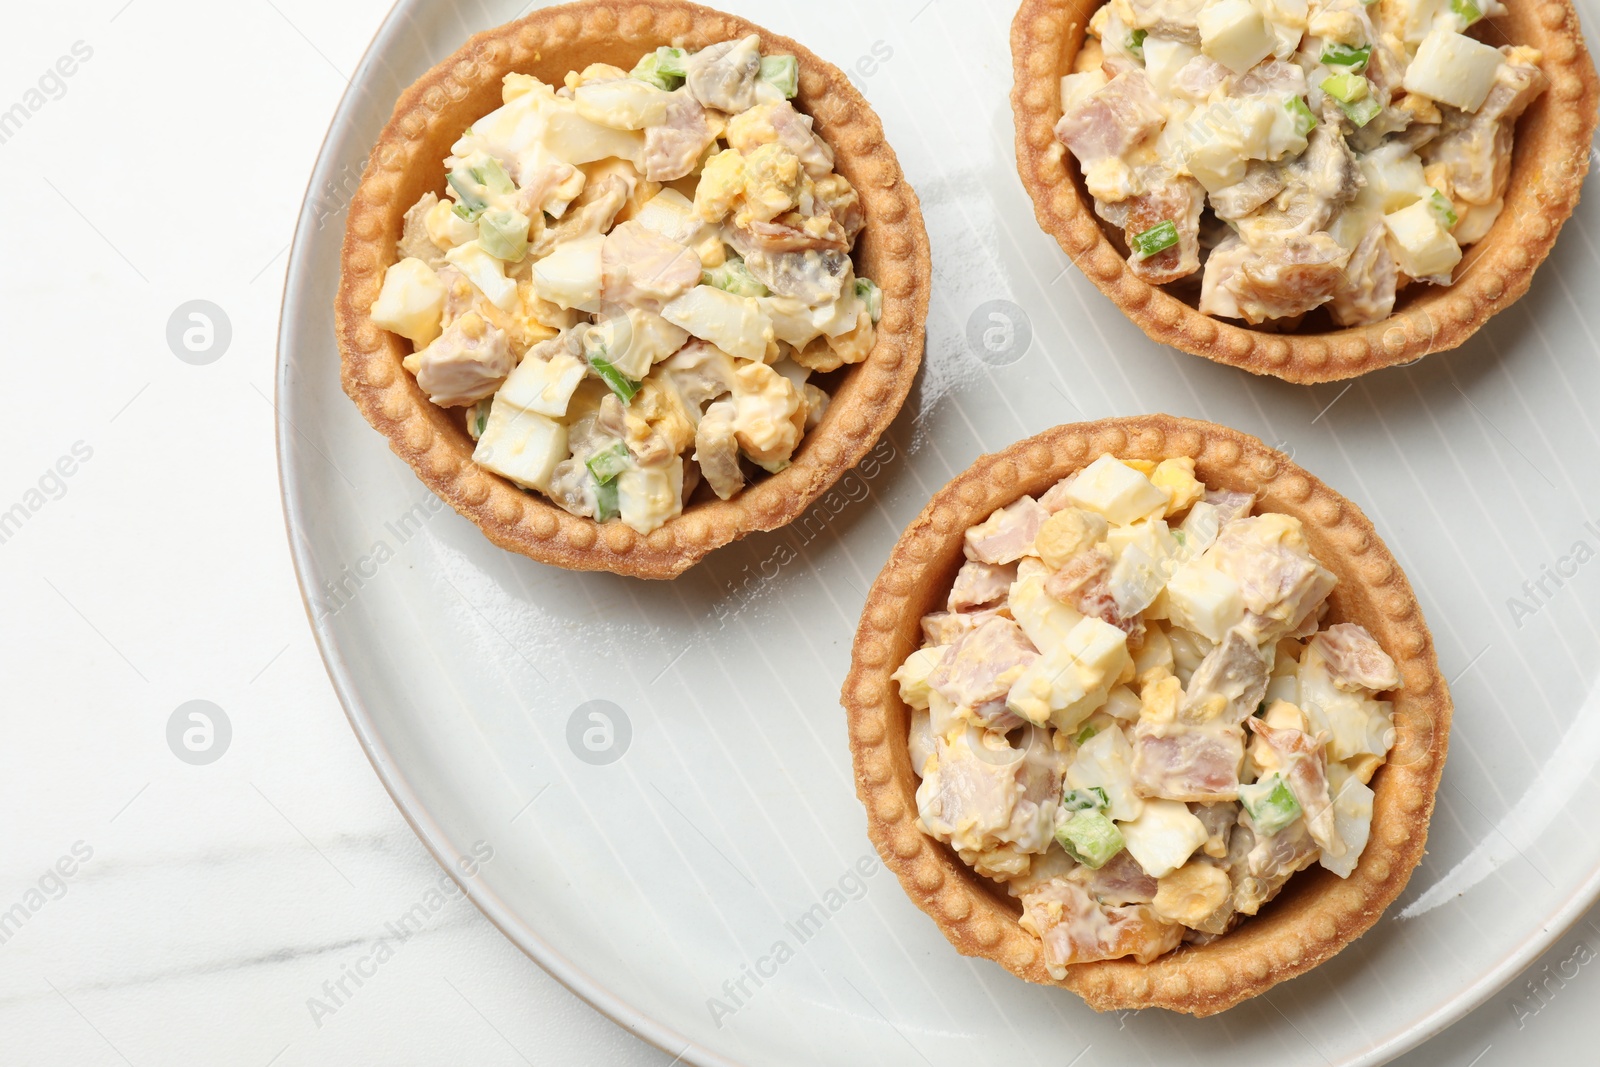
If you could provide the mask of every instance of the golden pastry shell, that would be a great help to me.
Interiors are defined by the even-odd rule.
[[[1420,859],[1446,753],[1452,705],[1427,626],[1407,578],[1357,506],[1253,436],[1214,424],[1160,414],[1060,426],[981,459],[939,491],[901,537],[867,597],[843,690],[858,795],[866,808],[870,839],[909,895],[963,955],[989,958],[1029,982],[1064,985],[1098,1011],[1159,1007],[1203,1017],[1225,1010],[1330,958],[1373,925],[1404,887]],[[963,557],[964,530],[1024,495],[1036,495],[1105,452],[1127,460],[1193,456],[1197,475],[1211,488],[1253,492],[1260,512],[1280,512],[1300,519],[1315,556],[1339,577],[1326,622],[1359,622],[1394,657],[1404,684],[1393,696],[1396,737],[1389,761],[1371,780],[1375,794],[1371,838],[1352,875],[1344,881],[1316,865],[1296,875],[1262,912],[1208,945],[1186,945],[1146,965],[1127,959],[1073,965],[1059,983],[1049,976],[1039,940],[1019,925],[1020,904],[917,827],[917,784],[907,747],[909,713],[890,674],[921,643],[920,616],[940,608]]]
[[[1014,83],[1011,95],[1018,173],[1034,204],[1036,219],[1085,275],[1122,309],[1151,339],[1212,360],[1297,383],[1316,383],[1348,378],[1460,346],[1495,314],[1523,295],[1578,201],[1596,126],[1600,84],[1570,0],[1540,0],[1513,4],[1478,35],[1496,45],[1509,41],[1538,47],[1549,86],[1517,122],[1510,180],[1503,211],[1484,239],[1466,249],[1451,286],[1412,285],[1399,295],[1393,315],[1377,323],[1319,333],[1275,333],[1208,316],[1170,292],[1137,278],[1100,224],[1078,167],[1053,132],[1061,116],[1060,77],[1071,72],[1090,16],[1099,5],[1088,0],[1025,0],[1011,26]]]
[[[349,211],[335,311],[344,390],[426,485],[502,547],[556,566],[659,579],[674,578],[713,550],[755,531],[773,530],[795,519],[866,453],[894,418],[908,392],[922,357],[930,284],[929,246],[919,204],[884,136],[880,120],[842,72],[796,42],[737,17],[676,0],[587,0],[543,10],[475,37],[405,90],[373,151]],[[845,370],[823,422],[806,435],[789,468],[752,485],[728,501],[697,502],[647,536],[622,524],[578,517],[472,462],[473,443],[452,413],[433,406],[401,364],[410,343],[372,324],[370,313],[387,267],[394,262],[404,214],[426,191],[444,192],[442,163],[463,129],[500,104],[503,75],[528,72],[558,86],[567,72],[599,61],[631,68],[640,55],[664,44],[696,48],[754,33],[761,37],[763,52],[794,54],[801,70],[796,105],[814,118],[816,131],[835,149],[836,167],[859,192],[866,222],[853,254],[859,275],[876,280],[884,294],[875,347],[864,361]]]

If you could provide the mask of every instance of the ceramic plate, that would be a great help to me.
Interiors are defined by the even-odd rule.
[[[1270,1056],[1279,1067],[1374,1065],[1427,1038],[1508,981],[1596,898],[1600,868],[1600,720],[1593,703],[1600,658],[1600,442],[1591,412],[1600,387],[1592,290],[1599,197],[1586,199],[1526,297],[1460,350],[1349,383],[1303,388],[1260,379],[1153,345],[1080,275],[1035,224],[1012,165],[1007,6],[920,0],[884,3],[726,4],[847,69],[876,108],[923,204],[933,245],[935,289],[924,374],[884,444],[795,526],[729,547],[669,585],[558,571],[501,551],[427,493],[340,391],[331,310],[345,207],[370,147],[403,87],[475,32],[521,14],[515,2],[400,2],[355,75],[315,171],[288,273],[278,376],[280,458],[291,543],[318,641],[358,737],[408,820],[505,934],[569,987],[638,1035],[693,1064],[919,1063],[1234,1064]],[[1457,722],[1426,859],[1399,901],[1370,933],[1326,966],[1205,1022],[1158,1012],[1098,1017],[1068,993],[1023,985],[992,964],[959,958],[875,859],[854,793],[839,691],[860,606],[894,539],[934,490],[979,455],[1063,421],[1160,410],[1231,424],[1282,448],[1366,509],[1414,582],[1454,689]]]

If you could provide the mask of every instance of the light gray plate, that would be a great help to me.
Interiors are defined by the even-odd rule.
[[[1593,306],[1595,199],[1587,200],[1525,298],[1462,350],[1350,383],[1301,388],[1258,379],[1153,345],[1077,273],[1035,223],[1012,166],[1006,5],[826,2],[728,5],[855,72],[922,199],[933,244],[935,288],[925,372],[872,470],[852,474],[800,526],[733,545],[670,585],[559,571],[501,551],[429,495],[339,390],[331,311],[344,209],[371,144],[402,88],[474,32],[518,15],[514,2],[400,2],[379,33],[333,123],[293,249],[279,350],[280,458],[293,551],[329,671],[372,762],[424,841],[447,865],[487,841],[495,855],[468,884],[476,903],[531,957],[623,1025],[691,1063],[965,1062],[1231,1064],[1269,1057],[1281,1067],[1376,1064],[1438,1031],[1509,979],[1597,896],[1596,680],[1600,470],[1592,401],[1600,392]],[[875,860],[855,796],[838,691],[861,601],[895,538],[935,489],[977,456],[1059,422],[1163,410],[1232,424],[1281,447],[1366,509],[1416,585],[1456,697],[1456,728],[1427,858],[1400,901],[1366,937],[1329,964],[1217,1019],[1097,1016],[1066,992],[1025,986],[992,964],[959,958]]]

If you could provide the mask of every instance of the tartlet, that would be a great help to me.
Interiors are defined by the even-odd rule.
[[[1063,985],[1099,1011],[1159,1007],[1204,1017],[1225,1010],[1330,958],[1370,927],[1402,890],[1420,859],[1447,748],[1452,706],[1421,611],[1400,567],[1356,506],[1256,438],[1216,425],[1162,414],[1062,426],[981,459],[937,493],[900,539],[868,595],[843,691],[858,794],[867,809],[869,836],[906,891],[963,955],[987,957],[1028,982]],[[1000,508],[1042,492],[1106,454],[1129,461],[1192,457],[1195,477],[1216,489],[1254,494],[1257,513],[1280,513],[1298,520],[1315,558],[1338,578],[1322,624],[1357,623],[1394,659],[1402,685],[1393,694],[1393,736],[1388,760],[1370,780],[1374,793],[1370,837],[1348,879],[1314,867],[1295,875],[1259,913],[1207,943],[1191,943],[1145,963],[1120,958],[1068,965],[1062,978],[1052,978],[1040,939],[1022,925],[1020,904],[919,827],[918,780],[907,739],[913,714],[892,676],[923,641],[921,617],[940,609],[964,556],[965,532]]]
[[[1485,28],[1470,31],[1496,45],[1506,41],[1539,49],[1548,87],[1517,120],[1509,187],[1502,212],[1482,239],[1469,246],[1449,286],[1412,285],[1401,291],[1387,319],[1341,329],[1319,312],[1306,327],[1279,332],[1247,326],[1201,313],[1192,302],[1136,276],[1096,212],[1081,169],[1054,134],[1063,113],[1060,78],[1072,72],[1090,17],[1102,5],[1071,0],[1025,0],[1011,25],[1014,83],[1012,94],[1018,173],[1034,204],[1036,218],[1074,263],[1153,340],[1218,362],[1303,384],[1339,380],[1460,346],[1495,313],[1521,297],[1575,207],[1589,163],[1588,146],[1595,130],[1600,84],[1569,0],[1512,5]]]
[[[661,579],[674,578],[714,549],[756,531],[778,528],[798,516],[870,449],[898,412],[922,358],[929,286],[929,251],[920,208],[872,109],[840,71],[797,43],[733,16],[675,0],[590,0],[537,11],[526,18],[477,35],[405,91],[374,149],[349,211],[336,309],[342,385],[364,414],[428,487],[502,547],[560,567]],[[831,402],[819,426],[807,432],[790,465],[727,499],[694,500],[679,514],[645,535],[621,523],[576,516],[472,462],[474,443],[459,412],[436,407],[402,364],[412,345],[373,323],[371,314],[405,225],[404,215],[426,192],[447,193],[441,163],[468,125],[500,105],[503,76],[516,71],[559,86],[565,73],[599,62],[630,68],[641,55],[659,47],[696,48],[757,34],[763,54],[793,54],[798,60],[798,93],[793,101],[835,153],[835,170],[854,185],[866,221],[851,254],[858,275],[876,280],[883,296],[875,343],[865,359],[838,372]]]

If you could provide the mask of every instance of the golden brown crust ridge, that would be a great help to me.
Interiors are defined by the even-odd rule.
[[[1550,86],[1518,121],[1510,182],[1502,214],[1483,240],[1468,248],[1451,287],[1419,285],[1400,295],[1394,314],[1379,323],[1312,334],[1265,332],[1207,316],[1171,294],[1136,277],[1101,228],[1077,167],[1053,133],[1062,113],[1058,80],[1070,71],[1096,0],[1024,0],[1011,27],[1014,80],[1012,95],[1018,174],[1033,201],[1037,220],[1081,270],[1155,341],[1222,363],[1304,384],[1347,378],[1460,346],[1494,314],[1522,296],[1578,201],[1596,126],[1600,84],[1570,0],[1510,5],[1508,14],[1493,20],[1493,34],[1541,49]]]
[[[561,567],[663,579],[677,576],[712,550],[756,531],[778,528],[796,518],[871,448],[899,411],[921,361],[930,285],[929,247],[920,209],[874,112],[842,72],[798,43],[733,16],[679,0],[585,0],[544,10],[476,36],[405,91],[373,151],[349,211],[335,311],[343,389],[425,484],[501,547]],[[801,70],[798,106],[814,118],[816,129],[836,151],[836,169],[856,186],[867,221],[853,254],[859,274],[876,280],[884,294],[876,344],[867,359],[846,371],[821,424],[805,436],[791,466],[727,500],[697,503],[647,536],[622,525],[577,517],[471,462],[473,443],[448,413],[432,405],[400,363],[410,345],[373,324],[368,316],[402,230],[404,213],[427,191],[443,192],[440,164],[463,128],[500,104],[502,75],[517,70],[559,85],[566,72],[599,61],[630,68],[642,53],[665,43],[698,47],[752,33],[761,35],[764,51],[795,54]]]
[[[867,809],[869,836],[912,900],[931,916],[962,955],[989,957],[1028,982],[1063,985],[1100,1011],[1160,1007],[1204,1017],[1225,1010],[1325,961],[1367,930],[1404,887],[1421,856],[1446,752],[1452,707],[1426,624],[1407,579],[1366,518],[1353,503],[1252,436],[1214,424],[1160,414],[1061,426],[982,458],[938,492],[903,534],[869,593],[853,647],[852,666],[843,688],[858,795]],[[1405,687],[1394,696],[1396,738],[1390,761],[1376,773],[1372,837],[1348,881],[1315,866],[1291,878],[1283,893],[1259,914],[1208,946],[1187,945],[1147,965],[1122,959],[1075,965],[1059,983],[1049,976],[1038,939],[1019,926],[1020,906],[916,826],[916,780],[907,749],[909,713],[889,675],[921,642],[920,617],[941,602],[962,559],[963,532],[999,507],[1040,491],[1106,452],[1125,458],[1195,457],[1197,474],[1209,487],[1256,492],[1260,509],[1299,517],[1315,556],[1341,579],[1330,599],[1330,621],[1354,621],[1368,628],[1399,666]]]

